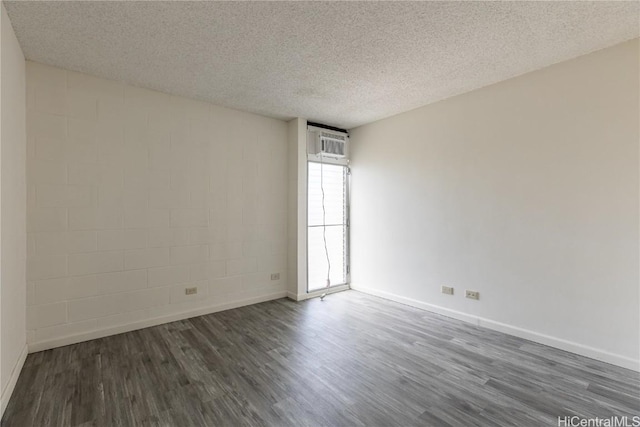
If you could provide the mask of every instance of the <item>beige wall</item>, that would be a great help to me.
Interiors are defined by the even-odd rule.
[[[27,62],[28,134],[30,145],[28,155],[28,331],[31,350],[35,350],[221,309],[285,296],[287,279],[287,123],[134,87],[73,72]],[[198,287],[197,295],[185,295],[186,287]],[[280,273],[280,280],[271,280],[271,273]]]
[[[25,326],[26,294],[25,269],[26,257],[26,192],[25,173],[26,151],[25,120],[25,61],[5,9],[2,5],[0,27],[1,56],[0,79],[1,116],[0,131],[0,270],[0,366],[0,383],[3,390],[0,405],[0,417],[5,408],[26,355],[26,330]]]
[[[635,40],[352,130],[352,281],[354,287],[638,370],[639,362],[639,166],[639,44]],[[480,291],[480,301],[464,299],[464,289]],[[440,285],[455,286],[455,296],[440,294]]]

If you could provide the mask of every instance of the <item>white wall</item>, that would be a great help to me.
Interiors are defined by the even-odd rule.
[[[287,126],[286,122],[231,110],[34,63],[27,62],[28,209],[28,335],[31,351],[227,308],[285,296],[287,280]],[[185,287],[198,286],[198,294],[185,296]],[[280,273],[280,279],[271,281],[270,273]]]
[[[298,164],[298,132],[300,119],[296,118],[288,122],[288,226],[288,259],[287,263],[288,271],[288,296],[295,300],[297,295],[297,288],[298,284],[297,275],[298,241],[298,232],[297,228],[298,224],[298,176],[297,172]]]
[[[289,281],[288,294],[289,298],[298,301],[308,298],[313,295],[307,292],[307,151],[306,147],[307,121],[301,118],[297,118],[288,122],[288,167],[289,171],[288,204],[288,273]]]
[[[26,149],[25,120],[25,61],[5,9],[2,4],[0,26],[0,50],[1,54],[0,79],[1,116],[0,131],[0,305],[0,384],[2,388],[0,407],[0,417],[3,412],[14,388],[18,375],[26,357],[26,289],[25,274],[26,252],[26,186],[25,179]]]
[[[638,370],[640,321],[639,312],[639,43],[635,40],[352,130],[352,287],[361,289]],[[479,302],[463,298],[465,288],[480,291]],[[442,284],[456,287],[454,297],[439,293]]]

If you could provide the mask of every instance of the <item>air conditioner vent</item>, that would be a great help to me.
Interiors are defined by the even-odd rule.
[[[348,134],[336,131],[325,129],[321,129],[310,127],[308,131],[307,142],[308,155],[315,157],[314,160],[318,160],[317,157],[321,156],[341,161],[348,158],[348,148],[349,139]]]
[[[321,132],[320,134],[321,138],[332,139],[340,141],[345,142],[346,139],[344,135],[334,134],[325,132]]]
[[[323,141],[322,152],[326,154],[334,155],[339,156],[344,156],[344,142],[340,142],[335,140],[329,139],[324,139]]]
[[[337,135],[333,136],[327,136],[323,133],[321,136],[321,151],[325,154],[338,156],[343,157],[345,154],[345,138],[341,136]]]

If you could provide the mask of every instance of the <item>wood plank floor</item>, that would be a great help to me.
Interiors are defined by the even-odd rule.
[[[603,417],[640,415],[640,375],[635,372],[352,291],[331,295],[323,302],[318,299],[297,303],[284,299],[158,326],[29,355],[2,421],[2,426],[238,426],[242,425],[277,426],[482,426],[511,425],[523,426],[558,425],[557,416]]]

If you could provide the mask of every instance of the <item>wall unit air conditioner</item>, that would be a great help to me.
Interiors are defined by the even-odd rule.
[[[309,154],[315,155],[332,156],[330,157],[343,158],[347,156],[347,146],[348,137],[344,134],[339,133],[326,130],[317,130],[310,132],[312,136],[309,142]]]

